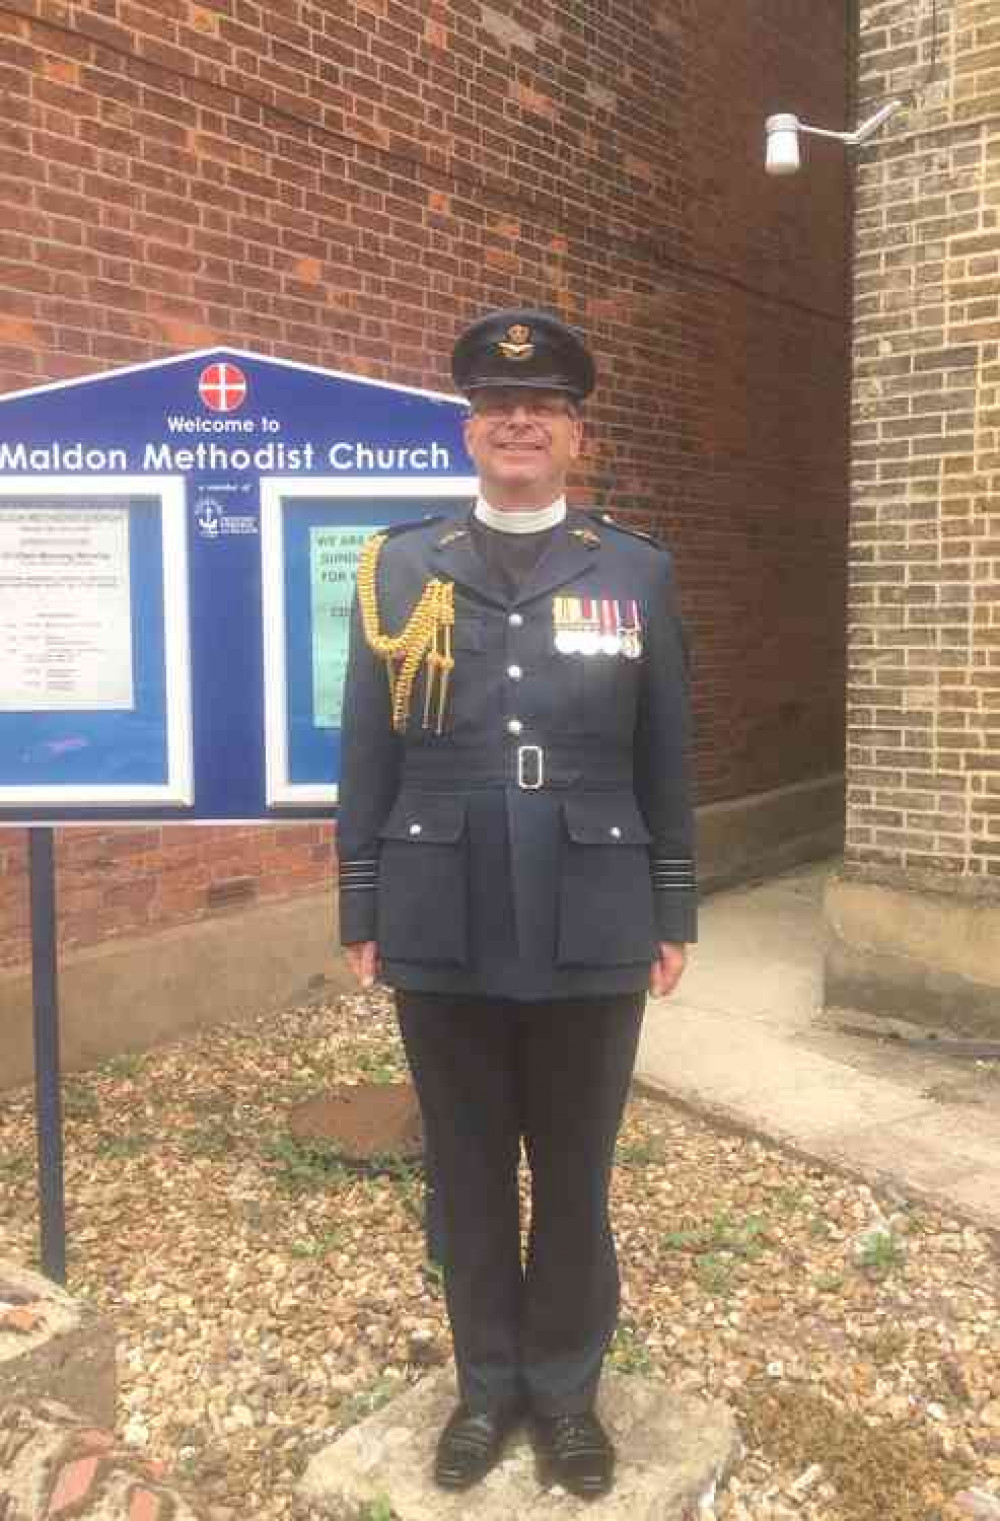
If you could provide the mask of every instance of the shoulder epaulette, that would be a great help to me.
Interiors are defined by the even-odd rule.
[[[417,528],[426,527],[444,520],[445,515],[441,513],[431,513],[419,518],[385,526],[377,531],[386,538],[394,537],[400,534]]]
[[[664,548],[661,542],[653,535],[630,524],[624,523],[616,519],[608,512],[598,510],[585,514],[600,524],[644,541],[661,550]]]

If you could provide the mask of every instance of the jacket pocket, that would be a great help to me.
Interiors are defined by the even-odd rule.
[[[407,792],[400,796],[380,833],[381,853],[377,939],[383,959],[465,966],[468,959],[468,844],[465,800],[443,795]]]
[[[655,940],[649,854],[650,835],[632,795],[611,792],[586,794],[566,798],[563,803],[564,832],[561,864],[557,959],[560,965],[608,966],[652,961]]]

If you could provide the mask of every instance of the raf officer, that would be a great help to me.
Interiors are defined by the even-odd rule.
[[[426,520],[374,536],[361,559],[345,702],[339,835],[341,931],[352,966],[366,984],[379,975],[395,989],[401,1030],[421,1106],[443,1223],[446,1291],[461,1401],[438,1439],[434,1476],[444,1488],[464,1489],[490,1470],[513,1423],[529,1418],[552,1477],[580,1496],[599,1495],[612,1484],[614,1451],[594,1409],[600,1370],[617,1321],[619,1280],[608,1216],[609,1177],[647,992],[667,994],[677,985],[695,929],[686,660],[669,553],[601,513],[566,510],[565,483],[582,445],[581,404],[595,384],[595,365],[579,334],[543,311],[507,310],[488,314],[460,335],[452,355],[455,384],[471,401],[464,439],[479,476],[479,500],[459,517]],[[531,1173],[531,1226],[522,1262],[517,1174],[522,1139]]]

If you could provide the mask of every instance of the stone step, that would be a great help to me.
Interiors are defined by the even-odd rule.
[[[599,1410],[618,1451],[615,1487],[609,1495],[597,1501],[581,1501],[558,1487],[543,1488],[537,1476],[534,1450],[526,1433],[520,1430],[509,1439],[502,1460],[480,1485],[465,1493],[451,1494],[434,1485],[430,1472],[437,1438],[457,1399],[453,1371],[441,1369],[351,1429],[311,1459],[298,1490],[298,1511],[303,1521],[366,1521],[371,1515],[401,1521],[513,1521],[585,1517],[590,1521],[709,1521],[716,1515],[714,1500],[742,1451],[734,1416],[726,1406],[673,1391],[667,1384],[632,1376],[606,1374],[602,1383]]]

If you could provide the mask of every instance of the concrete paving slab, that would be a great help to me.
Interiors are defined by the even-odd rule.
[[[871,1032],[851,1034],[827,1020],[820,1005],[824,944],[822,895],[830,864],[802,869],[767,884],[720,893],[702,907],[703,936],[677,994],[669,1000],[650,1000],[635,1073],[641,1083],[707,1116],[767,1136],[812,1158],[893,1186],[902,1194],[923,1198],[1000,1231],[1000,1084],[995,1073],[977,1073],[971,1063],[908,1050],[904,1040],[872,1040]]]
[[[436,1439],[456,1401],[453,1371],[447,1369],[431,1376],[346,1433],[311,1459],[298,1492],[299,1517],[322,1516],[334,1521],[359,1521],[380,1503],[399,1521],[466,1521],[474,1513],[478,1521],[548,1521],[585,1516],[592,1521],[704,1521],[715,1515],[714,1498],[742,1452],[735,1420],[726,1406],[680,1394],[661,1382],[608,1373],[601,1384],[600,1413],[619,1451],[615,1486],[610,1495],[594,1502],[580,1500],[556,1486],[544,1489],[538,1479],[534,1452],[524,1431],[512,1435],[499,1465],[471,1492],[453,1495],[434,1486],[430,1473]]]
[[[705,1010],[669,1009],[666,1000],[653,1004],[645,1022],[637,1069],[638,1078],[696,1107],[703,1102],[726,1117],[783,1140],[815,1143],[825,1136],[842,1136],[848,1127],[860,1128],[922,1116],[931,1106],[912,1092],[884,1079],[860,1073],[841,1062],[816,1053],[744,1018]]]
[[[822,915],[822,893],[831,869],[829,864],[800,870],[776,881],[718,894],[703,908],[700,943],[692,951],[679,998],[685,1005],[747,1015],[784,1026],[802,1024],[813,1018],[821,1000],[823,952],[826,938]]]
[[[905,1184],[906,1191],[953,1212],[963,1214],[992,1229],[1000,1229],[1000,1201],[997,1197],[1000,1160],[1000,1121],[993,1116],[937,1108],[924,1112],[921,1117],[847,1133],[843,1138],[833,1135],[826,1139],[834,1159],[839,1152],[846,1165],[893,1184]]]

